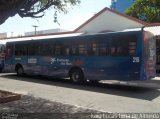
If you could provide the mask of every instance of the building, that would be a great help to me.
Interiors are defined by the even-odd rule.
[[[36,34],[37,35],[49,34],[56,33],[65,32],[69,32],[67,30],[56,28],[58,29],[54,29],[42,30],[37,31],[25,32],[25,36],[31,36]],[[35,32],[36,32],[36,33],[35,34]]]
[[[112,0],[111,3],[111,7],[110,8],[119,12],[124,13],[126,9],[130,7],[133,3],[135,0],[124,0],[126,1],[122,0]]]
[[[109,32],[113,32],[122,31],[130,29],[134,29],[141,28],[145,26],[145,27],[156,26],[160,26],[160,23],[153,23],[151,24],[140,20],[127,15],[116,11],[112,9],[106,7],[100,11],[96,14],[90,18],[85,22],[79,26],[79,27],[72,31],[68,31],[61,29],[52,29],[48,30],[36,31],[36,36],[56,35],[68,34],[77,33],[89,35],[89,34],[93,34]],[[34,36],[35,35],[35,31],[31,32],[26,32],[24,37]],[[158,29],[158,33],[160,31],[160,27],[155,28]],[[156,33],[155,35],[157,35]]]
[[[117,31],[122,31],[126,29],[140,28],[144,26],[149,26],[150,24],[137,19],[124,14],[118,12],[114,10],[110,9],[106,7],[106,8],[103,9],[88,20],[73,31],[76,32],[88,34],[92,34],[104,32]]]
[[[0,33],[0,39],[7,38],[7,33]]]

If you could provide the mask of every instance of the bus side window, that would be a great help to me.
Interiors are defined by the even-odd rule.
[[[65,55],[68,55],[66,56],[70,55],[70,48],[66,48],[65,51]]]
[[[136,41],[129,41],[129,45],[128,43],[129,47],[129,55],[134,55],[136,50]]]
[[[70,51],[71,54],[74,55],[78,55],[79,53],[78,48],[76,46],[72,46],[72,47]]]
[[[74,56],[78,56],[79,54],[79,47],[78,49],[79,44],[79,40],[71,40],[69,45],[70,49],[70,54]]]
[[[69,47],[65,47],[65,55],[67,56],[72,55],[76,55],[76,49],[72,48],[68,46]]]
[[[0,51],[1,52],[5,50],[5,46],[3,45],[2,44]]]
[[[2,61],[3,60],[6,58],[6,54],[4,50],[0,53],[0,57]]]
[[[93,56],[97,56],[98,54],[98,44],[96,43],[91,43],[91,49],[90,47],[91,51],[90,49],[90,55]]]
[[[37,56],[41,55],[41,49],[43,49],[40,43],[38,41],[35,45],[35,53]]]
[[[68,56],[71,55],[71,54],[70,41],[66,42],[64,42],[64,48],[63,46],[64,51],[64,55]]]
[[[117,46],[117,53],[119,54],[123,53],[122,48],[120,45],[118,48]]]
[[[7,56],[10,57],[11,55],[11,49],[7,49]]]
[[[41,42],[39,42],[36,47],[36,50],[37,54],[36,52],[37,55],[48,56],[53,56],[54,54],[54,49],[55,51],[54,47],[54,43],[52,42],[44,41],[46,42],[43,41]]]
[[[15,56],[19,56],[20,54],[20,49],[18,44],[16,44],[15,47]]]
[[[79,55],[84,55],[84,56],[88,55],[87,46],[87,44],[79,44]]]
[[[115,55],[116,53],[116,47],[112,46],[111,49],[111,55]]]
[[[36,51],[36,53],[39,57],[41,54],[41,46],[37,46]]]
[[[54,47],[54,55],[61,56],[59,55],[64,55],[65,53],[64,49],[65,49],[64,45],[61,43],[56,43]]]
[[[99,55],[102,56],[106,56],[107,55],[107,51],[108,51],[105,43],[101,43],[100,45],[99,43]]]
[[[33,56],[35,55],[35,45],[34,44],[30,44],[28,47],[28,55]]]
[[[60,45],[56,45],[55,48],[55,55],[60,55],[61,53],[61,49]]]
[[[113,35],[110,41],[110,55],[113,56],[117,55],[117,50],[118,42],[120,41],[117,40],[118,38],[114,36]]]
[[[117,50],[117,55],[120,56],[128,56],[128,39],[126,37],[122,37],[122,40],[118,43]]]
[[[136,41],[132,39],[129,39],[133,37],[125,36],[120,36],[122,37],[118,36],[120,37],[112,37],[114,38],[111,43],[111,46],[110,51],[111,55],[120,56],[127,56],[135,54],[136,48]]]

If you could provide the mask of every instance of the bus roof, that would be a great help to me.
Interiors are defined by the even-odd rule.
[[[131,33],[141,31],[139,28],[138,30],[126,31],[128,30],[124,31],[110,32],[104,33],[90,34],[89,35],[84,33],[76,33],[66,34],[56,35],[52,35],[38,36],[30,37],[16,38],[10,39],[0,40],[0,44],[6,44],[8,42],[15,42],[22,41],[37,40],[49,39],[54,38],[65,38],[69,37],[82,36],[87,36],[85,35],[90,36],[99,35],[108,34],[112,34],[123,33],[127,32],[125,33],[129,32],[133,32]]]
[[[17,38],[12,38],[14,39],[9,38],[11,39],[0,40],[0,44],[6,44],[8,42],[22,41],[35,40],[45,39],[58,38],[69,37],[82,35],[84,33],[71,33],[73,34],[68,34],[54,35],[43,36],[39,36],[35,37],[37,36],[31,37]]]
[[[150,27],[144,27],[144,31],[146,31],[150,32],[155,36],[159,36],[160,34],[160,26],[152,26]],[[142,29],[143,28],[136,28],[132,29],[128,29],[124,30],[125,32],[128,31],[138,31]]]

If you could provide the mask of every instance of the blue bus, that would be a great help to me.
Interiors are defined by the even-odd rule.
[[[32,38],[29,41],[26,37],[21,41],[17,41],[7,42],[6,47],[6,51],[5,70],[11,72],[15,71],[20,76],[24,74],[33,75],[41,75],[62,78],[70,77],[71,80],[75,83],[83,82],[87,80],[92,82],[102,80],[123,80],[127,81],[132,80],[147,80],[155,77],[156,69],[156,42],[153,35],[149,32],[142,30],[137,31],[115,32],[106,33],[102,33],[90,35],[64,36],[60,36],[56,37],[48,36]]]

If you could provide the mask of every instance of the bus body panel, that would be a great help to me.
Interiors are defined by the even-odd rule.
[[[52,63],[53,57],[47,57],[43,58],[37,57],[27,57],[29,58],[23,57],[15,57],[15,60],[13,61],[13,65],[7,65],[5,66],[12,69],[10,70],[14,70],[16,65],[19,64],[23,65],[24,70],[26,74],[37,75],[42,75],[58,77],[68,77],[68,71],[73,67],[81,67],[85,73],[86,79],[93,80],[99,79],[108,80],[118,79],[119,80],[136,80],[140,79],[139,69],[140,67],[140,62],[138,68],[133,62],[133,58],[119,58],[120,62],[117,63],[116,59],[111,57],[105,57],[107,58],[101,57],[99,58],[95,57],[87,57],[89,58],[78,57],[72,58],[74,57],[55,57],[54,56],[55,60],[60,60],[63,62],[58,62]],[[82,64],[77,64],[76,66],[75,62],[79,62]],[[8,64],[7,61],[6,64]],[[64,64],[65,62],[65,66]],[[66,65],[67,63],[67,67]]]
[[[16,50],[17,44],[23,45],[28,43],[27,41],[19,42],[10,42],[7,46],[12,49],[11,56],[6,59],[5,64],[5,70],[15,71],[16,64],[21,64],[23,67],[25,73],[31,75],[42,75],[58,77],[69,77],[69,72],[72,68],[77,67],[81,68],[84,74],[85,79],[92,80],[145,80],[151,78],[146,73],[146,62],[144,58],[144,50],[143,31],[138,31],[134,32],[125,32],[115,33],[99,34],[95,35],[71,37],[67,38],[52,39],[48,39],[33,41],[28,41],[32,44],[37,43],[37,44],[43,42],[44,45],[44,40],[49,43],[54,45],[55,50],[58,50],[57,44],[61,44],[66,43],[66,52],[73,48],[72,53],[77,51],[75,47],[77,47],[85,53],[84,47],[86,43],[87,45],[88,53],[92,49],[96,49],[96,47],[99,47],[98,52],[100,52],[100,48],[105,44],[106,49],[105,53],[109,52],[110,54],[99,56],[94,52],[96,54],[92,55],[88,54],[84,56],[75,55],[58,56],[50,53],[52,56],[41,56],[36,54],[23,56],[16,55]],[[118,46],[124,44],[120,43],[126,41],[128,45],[129,43],[129,48],[135,52],[131,55],[117,55],[111,54],[112,50],[117,52],[123,50]],[[128,35],[132,36],[134,37],[125,37]],[[101,40],[103,40],[103,44],[100,44]],[[103,45],[100,47],[96,45]],[[113,42],[113,38],[115,41],[117,42]],[[26,52],[29,52],[28,48]],[[53,47],[51,46],[45,46],[48,47]],[[47,52],[52,52],[51,50]],[[128,52],[128,49],[125,50]],[[116,46],[116,51],[115,49]],[[124,37],[124,41],[123,40]]]

